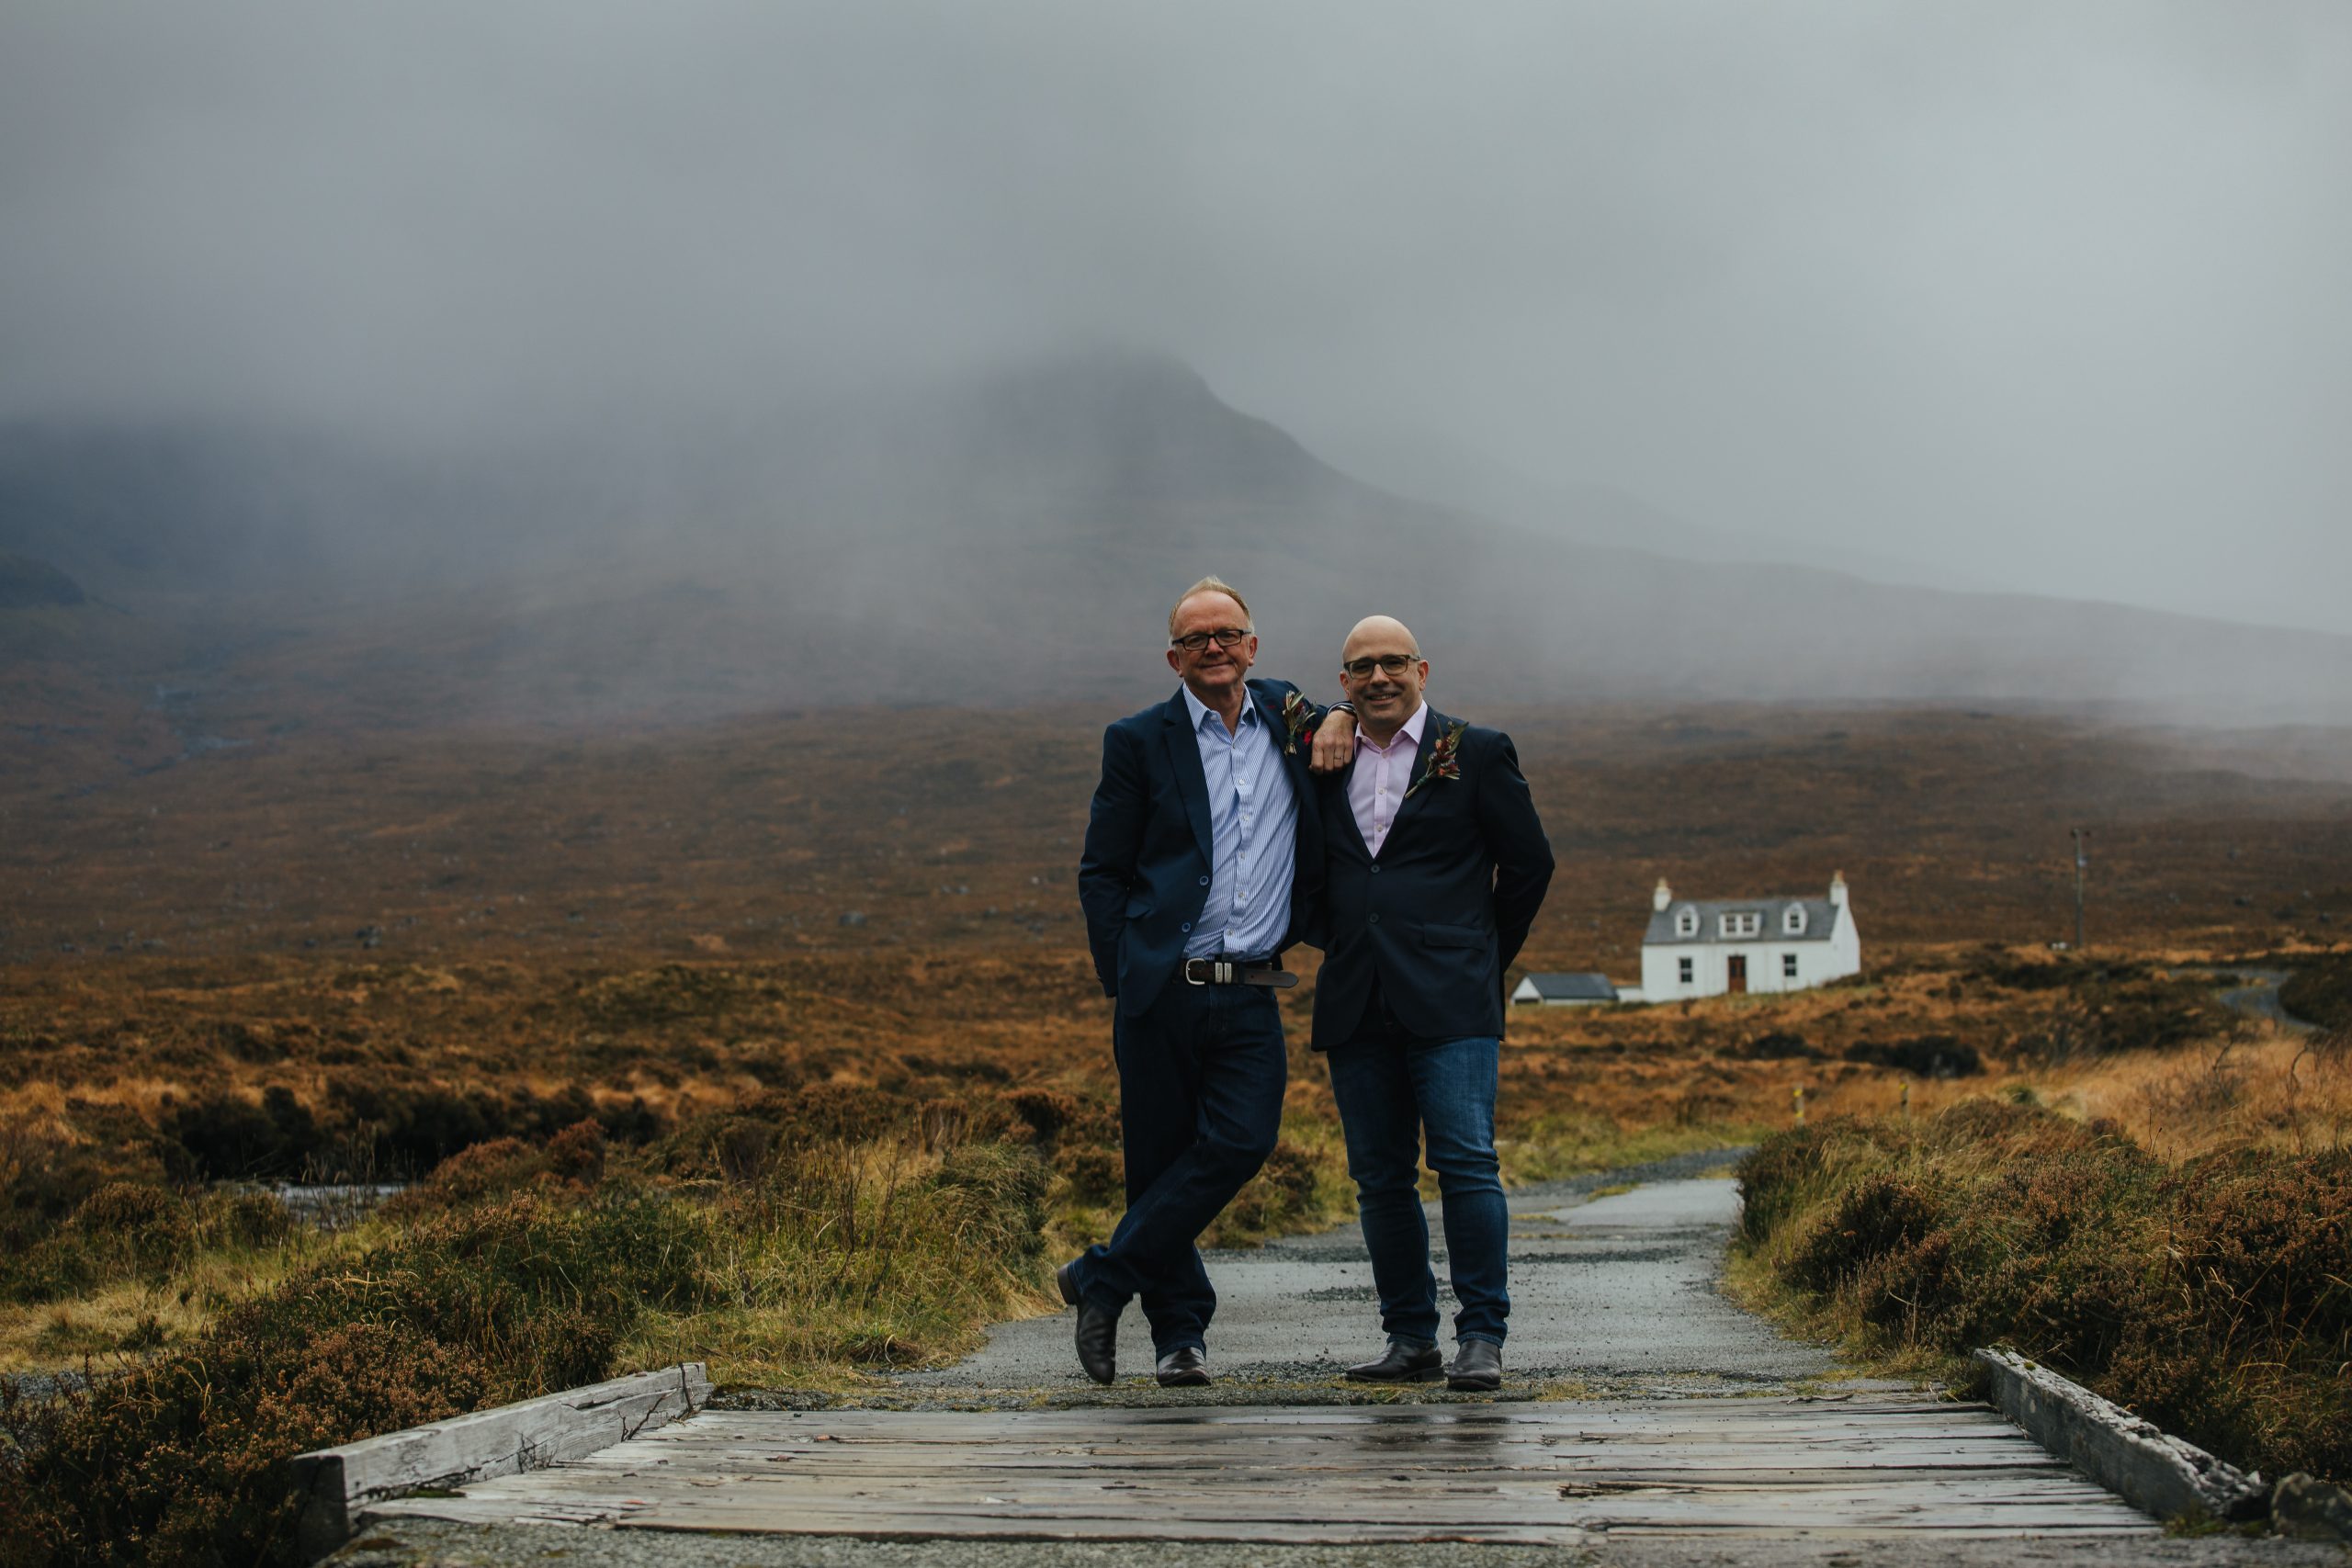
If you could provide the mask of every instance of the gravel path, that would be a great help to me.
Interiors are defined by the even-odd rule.
[[[1715,1288],[1738,1199],[1725,1168],[1740,1151],[1712,1151],[1620,1172],[1518,1190],[1510,1194],[1512,1312],[1506,1354],[1508,1375],[1521,1393],[1571,1382],[1592,1393],[1718,1393],[1736,1388],[1781,1389],[1834,1372],[1835,1359],[1822,1348],[1789,1341],[1724,1299]],[[1254,1394],[1295,1398],[1300,1384],[1329,1383],[1345,1365],[1376,1355],[1384,1343],[1368,1258],[1353,1224],[1250,1250],[1210,1253],[1206,1262],[1220,1300],[1209,1334],[1212,1366],[1225,1386],[1193,1397],[1218,1404]],[[997,1326],[981,1352],[954,1367],[894,1379],[908,1395],[999,1391],[1124,1403],[1161,1393],[1149,1380],[1151,1346],[1138,1310],[1122,1319],[1123,1380],[1100,1392],[1077,1369],[1069,1313]],[[1436,1204],[1429,1206],[1432,1242],[1442,1236]],[[1594,1199],[1594,1191],[1632,1183],[1634,1190]],[[1451,1316],[1451,1295],[1441,1289],[1441,1308]]]

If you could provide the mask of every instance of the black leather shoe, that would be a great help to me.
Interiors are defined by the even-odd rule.
[[[1196,1347],[1182,1346],[1159,1358],[1156,1369],[1156,1379],[1161,1387],[1193,1387],[1209,1385],[1212,1380],[1204,1350]]]
[[[1442,1359],[1435,1343],[1393,1337],[1385,1354],[1377,1359],[1348,1367],[1344,1375],[1348,1381],[1389,1383],[1434,1382],[1442,1375]]]
[[[1445,1367],[1444,1373],[1448,1386],[1452,1390],[1468,1392],[1493,1392],[1498,1389],[1502,1377],[1502,1359],[1499,1346],[1489,1340],[1473,1339],[1461,1341],[1455,1359]]]
[[[1079,1292],[1075,1272],[1078,1263],[1074,1260],[1058,1268],[1056,1280],[1064,1302],[1077,1308],[1075,1343],[1078,1359],[1086,1374],[1096,1382],[1107,1385],[1115,1381],[1115,1337],[1118,1314],[1090,1303]]]

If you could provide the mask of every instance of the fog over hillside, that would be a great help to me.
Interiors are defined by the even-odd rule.
[[[1911,587],[2005,590],[2352,636],[2352,8],[2338,0],[2005,1],[1487,0],[1473,9],[1297,0],[1115,6],[1056,0],[686,0],[656,8],[581,0],[325,6],[296,0],[0,6],[0,451],[10,549],[89,577],[90,591],[323,604],[322,581],[503,612],[463,632],[518,671],[571,615],[589,632],[663,570],[718,593],[700,656],[767,668],[774,611],[879,618],[842,690],[933,686],[927,650],[963,611],[925,602],[947,566],[963,587],[1080,594],[974,614],[1062,631],[1038,678],[1110,680],[1100,635],[1211,556],[1261,581],[1283,624],[1339,613],[1328,573],[1417,542],[1424,621],[1480,626],[1446,668],[1490,684],[1572,682],[1664,689],[2143,692],[2177,674],[2199,703],[2300,701],[2333,643],[2254,640],[2122,615],[1867,595],[1788,566]],[[1270,432],[1185,391],[1182,375],[1069,369],[1078,344],[1172,354]],[[1475,513],[1537,538],[1432,523],[1432,508]],[[1375,497],[1303,459],[1280,431],[1335,468],[1416,503]],[[1592,545],[1687,558],[1708,571],[1594,555]],[[718,554],[778,552],[782,581]]]
[[[0,440],[0,551],[59,567],[95,597],[70,615],[51,608],[22,653],[107,664],[107,627],[141,627],[140,659],[222,670],[263,691],[299,665],[304,691],[363,712],[413,719],[640,719],[871,700],[1139,703],[1167,689],[1160,627],[1172,593],[1211,571],[1246,587],[1264,634],[1263,667],[1328,694],[1341,634],[1363,613],[1393,612],[1417,627],[1440,674],[1439,700],[1905,699],[2135,703],[2211,721],[2352,717],[2352,638],[2224,625],[2123,607],[1892,586],[1815,568],[1697,561],[1628,547],[1625,507],[1538,531],[1399,497],[1339,472],[1274,425],[1233,410],[1182,363],[1129,350],[1094,350],[771,417],[773,423],[682,435],[632,427],[561,446],[435,463],[287,434],[19,428]]]

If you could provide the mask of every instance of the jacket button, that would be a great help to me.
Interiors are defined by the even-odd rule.
[[[1189,932],[1192,928],[1192,922],[1183,922],[1181,926],[1180,930],[1183,932]]]
[[[1375,925],[1380,922],[1380,915],[1376,912],[1370,915],[1368,923]]]
[[[1200,886],[1206,886],[1211,884],[1211,876],[1204,874],[1198,878]]]
[[[1381,868],[1380,864],[1375,863],[1370,867],[1371,874],[1379,874]]]

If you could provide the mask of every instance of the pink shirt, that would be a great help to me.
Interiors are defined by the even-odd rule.
[[[1357,825],[1371,853],[1377,856],[1408,789],[1428,711],[1426,702],[1420,704],[1384,747],[1374,744],[1358,729],[1357,752],[1348,785],[1349,802]]]

